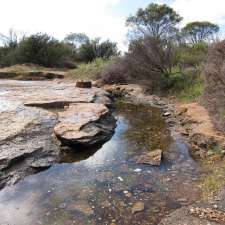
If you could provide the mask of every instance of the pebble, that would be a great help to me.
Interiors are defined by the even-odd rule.
[[[138,168],[133,171],[139,173],[142,172],[142,169]]]

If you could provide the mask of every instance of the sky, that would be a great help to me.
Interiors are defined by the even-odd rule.
[[[127,41],[126,39],[127,29],[125,25],[126,18],[130,15],[135,13],[137,9],[145,7],[151,2],[160,3],[158,4],[165,3],[172,7],[184,18],[183,25],[188,22],[198,20],[206,20],[219,24],[223,29],[225,26],[225,0],[141,0],[0,0],[1,9],[0,18],[0,32],[6,35],[10,28],[28,35],[32,33],[41,32],[45,32],[61,40],[63,40],[66,34],[71,32],[80,33],[85,33],[92,38],[96,37],[100,37],[104,40],[109,39],[118,43],[119,50],[125,51],[127,47]]]

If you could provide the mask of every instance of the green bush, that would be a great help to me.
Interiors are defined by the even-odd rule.
[[[189,71],[189,73],[184,74],[178,73],[172,76],[171,75],[170,81],[172,85],[171,86],[169,90],[169,94],[172,95],[174,95],[180,99],[186,102],[191,102],[196,101],[203,95],[204,89],[204,82],[200,75],[199,76],[198,71]]]
[[[178,66],[181,68],[179,69],[183,69],[187,67],[195,67],[195,68],[201,65],[206,59],[207,54],[208,50],[208,46],[204,43],[199,43],[191,46],[189,45],[183,45],[177,48],[177,58]]]
[[[45,34],[37,33],[39,34],[32,35],[29,37],[21,41],[18,47],[19,57],[18,61],[20,62],[18,63],[32,63],[48,67],[63,67],[64,61],[66,57],[67,59],[70,55],[70,51],[66,44],[61,43],[55,39]]]

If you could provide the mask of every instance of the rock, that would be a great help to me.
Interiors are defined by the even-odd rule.
[[[122,177],[118,177],[118,179],[122,182],[123,182],[123,178]]]
[[[80,81],[76,82],[76,87],[81,88],[91,88],[92,86],[92,82],[90,81]]]
[[[188,108],[186,107],[182,107],[178,110],[177,114],[180,115],[182,115],[186,113],[188,110]]]
[[[143,211],[145,208],[145,206],[143,202],[139,201],[140,202],[135,203],[132,208],[132,214],[133,214]]]
[[[142,171],[142,169],[138,168],[133,171],[137,173],[143,172]]]
[[[0,85],[0,119],[1,123],[0,142],[0,189],[6,185],[10,185],[15,183],[26,176],[35,173],[40,170],[46,169],[58,161],[61,148],[60,143],[54,135],[54,128],[58,123],[57,111],[61,111],[65,108],[71,109],[69,105],[75,103],[87,103],[94,104],[95,101],[102,102],[110,102],[107,92],[101,89],[93,87],[89,89],[76,88],[75,85],[68,82],[48,81],[27,81],[1,80]],[[85,119],[87,122],[88,114],[82,116],[82,122],[84,126],[80,130],[90,136],[85,139],[91,144],[99,143],[97,141],[105,141],[111,137],[115,125],[115,121],[108,109],[104,106],[100,106],[96,111],[92,108],[99,115],[95,115],[95,113],[90,112],[90,120],[85,126]],[[80,142],[85,141],[83,138]]]
[[[162,114],[164,115],[162,116],[167,117],[171,115],[171,113],[170,112],[166,112]]]
[[[189,213],[194,216],[196,216],[202,219],[206,219],[212,221],[214,221],[220,223],[225,223],[225,212],[216,208],[208,208],[196,207],[192,207],[189,209]]]
[[[50,167],[54,162],[55,164],[59,151],[59,144],[52,134],[53,128],[57,123],[57,119],[56,115],[48,111],[36,108],[32,108],[21,106],[17,106],[16,104],[11,107],[4,107],[0,113],[1,126],[0,143],[0,171],[4,171],[4,176],[0,176],[0,186],[7,184],[16,183],[12,180],[18,181],[17,177],[22,178],[27,175],[32,173],[32,168],[36,167],[40,169],[44,167]],[[19,167],[16,166],[17,163]]]
[[[58,113],[58,119],[60,123],[54,128],[55,136],[61,141],[63,145],[74,146],[87,146],[89,147],[98,145],[103,143],[108,140],[112,136],[115,126],[115,119],[111,115],[107,107],[102,104],[92,103],[75,103],[77,104],[72,104],[64,111]]]
[[[182,207],[181,209],[175,210],[175,211],[164,218],[163,218],[159,224],[160,225],[218,225],[218,223],[217,222],[213,222],[205,219],[201,219],[197,217],[191,216],[187,207]],[[221,224],[220,222],[219,224]]]
[[[162,154],[162,150],[158,149],[158,150],[151,151],[142,156],[138,159],[137,163],[142,164],[147,164],[155,166],[160,166],[162,158],[163,152]]]
[[[7,79],[24,80],[49,80],[58,79],[62,79],[64,78],[64,74],[61,72],[57,72],[39,71],[30,71],[26,72],[0,72],[0,78],[3,79]]]

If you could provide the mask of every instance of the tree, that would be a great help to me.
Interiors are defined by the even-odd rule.
[[[18,43],[26,36],[23,34],[19,33],[12,29],[10,29],[8,33],[8,34],[5,35],[5,34],[0,33],[0,40],[4,45],[4,46],[9,48],[14,49],[18,46]]]
[[[90,62],[97,58],[109,59],[110,57],[118,55],[118,53],[117,44],[108,40],[104,41],[105,42],[100,42],[100,38],[94,38],[96,39],[86,41],[84,44],[82,44],[78,50],[78,54],[79,58],[81,61]]]
[[[182,19],[173,9],[166,5],[165,4],[161,5],[155,4],[153,3],[148,5],[144,10],[140,8],[134,16],[131,16],[127,19],[126,24],[127,26],[131,27],[132,34],[139,37],[148,36],[156,38],[167,37],[167,38],[174,35],[177,31],[176,26],[180,23]]]
[[[187,24],[182,30],[182,33],[184,37],[187,42],[191,42],[193,44],[197,44],[197,43],[210,41],[214,39],[215,34],[219,32],[219,26],[215,24],[205,21],[201,22],[195,21],[197,22],[192,22]]]
[[[26,38],[21,41],[18,47],[19,55],[19,62],[22,63],[33,63],[44,66],[50,67],[57,66],[61,66],[63,59],[71,55],[70,54],[69,49],[62,43],[55,39],[47,35],[48,34],[37,33]]]
[[[86,34],[82,33],[71,33],[67,35],[66,36],[64,40],[64,41],[73,45],[76,47],[78,47],[83,44],[89,40],[89,38]]]

